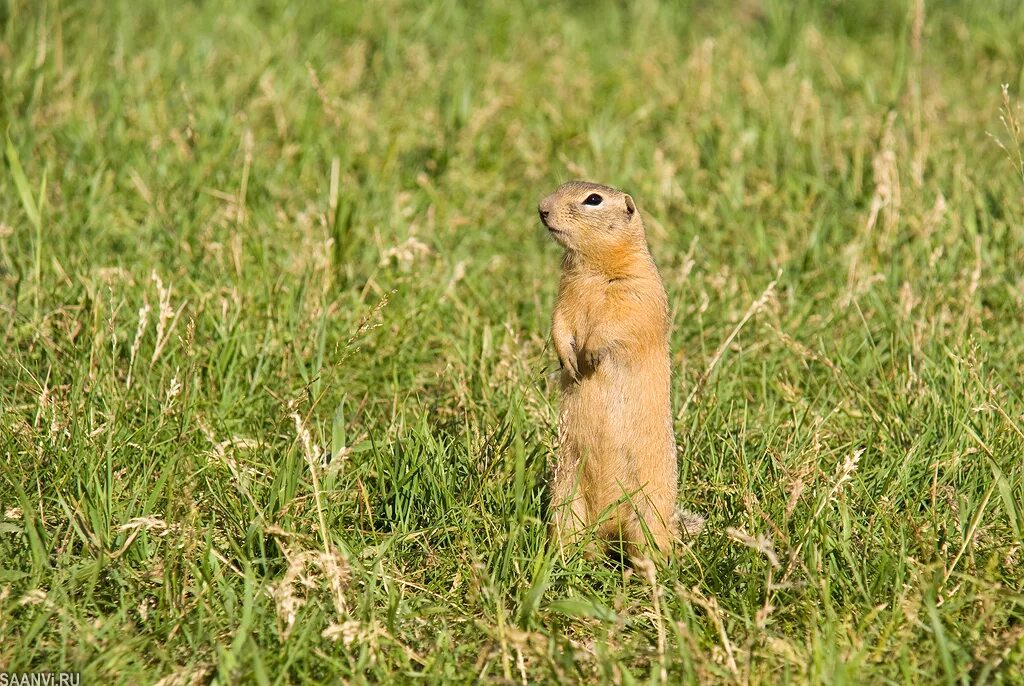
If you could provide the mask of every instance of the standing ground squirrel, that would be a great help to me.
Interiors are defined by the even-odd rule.
[[[542,222],[565,249],[557,301],[553,315],[552,338],[562,368],[559,422],[559,449],[551,486],[552,534],[561,543],[570,542],[595,523],[599,537],[624,543],[631,558],[640,558],[649,538],[662,553],[669,553],[676,537],[677,460],[670,405],[669,317],[666,291],[647,247],[642,220],[632,198],[619,190],[594,183],[568,182],[542,200],[538,208]]]

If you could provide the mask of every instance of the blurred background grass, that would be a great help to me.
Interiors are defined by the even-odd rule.
[[[816,1],[517,3],[84,2],[0,1],[0,123],[6,134],[0,201],[0,668],[82,670],[84,680],[127,683],[288,682],[304,680],[470,682],[1020,682],[1024,677],[1021,562],[1024,338],[1023,6],[1019,3]],[[682,507],[707,517],[707,527],[651,585],[619,567],[544,548],[544,480],[554,441],[556,359],[546,344],[560,253],[536,222],[536,199],[571,177],[618,185],[637,197],[672,303]]]

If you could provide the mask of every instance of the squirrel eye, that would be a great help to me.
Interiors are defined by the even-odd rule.
[[[584,200],[583,204],[591,206],[599,206],[603,202],[603,198],[599,195],[595,193],[590,195]]]

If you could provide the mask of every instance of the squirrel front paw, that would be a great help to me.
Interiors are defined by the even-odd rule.
[[[586,369],[591,371],[596,370],[599,365],[607,357],[607,348],[598,348],[594,349],[588,348],[583,351],[582,355],[584,363]]]
[[[568,371],[571,378],[575,381],[579,381],[580,377],[580,373],[579,364],[575,342],[571,338],[567,343],[567,349],[559,351],[559,359],[562,369]]]

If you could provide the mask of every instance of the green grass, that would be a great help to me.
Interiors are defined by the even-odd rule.
[[[0,670],[81,670],[84,683],[283,683],[309,681],[428,683],[1022,683],[1024,667],[1024,138],[1019,129],[1024,78],[1024,8],[1016,2],[747,1],[735,3],[424,3],[172,2],[0,0],[0,306]],[[563,180],[582,177],[626,188],[638,201],[671,299],[681,506],[708,518],[705,528],[651,584],[625,568],[546,547],[545,480],[555,441],[556,358],[547,341],[560,252],[538,224],[534,203]]]

